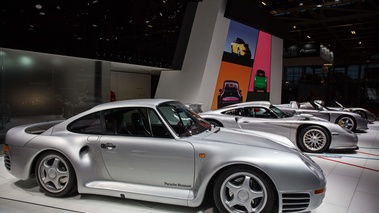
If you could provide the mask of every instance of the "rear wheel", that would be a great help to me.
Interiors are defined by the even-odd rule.
[[[271,211],[275,203],[275,191],[273,186],[266,176],[258,172],[253,170],[248,167],[241,166],[229,169],[223,172],[216,180],[213,193],[216,206],[221,213],[227,213],[234,212],[238,213],[247,212],[251,213],[256,212],[267,213]]]
[[[348,116],[340,116],[336,121],[337,124],[346,129],[350,131],[355,131],[356,127],[356,122],[352,117]]]
[[[54,197],[61,197],[66,196],[72,193],[76,190],[76,177],[75,172],[72,166],[68,160],[62,154],[55,152],[46,152],[41,155],[38,160],[36,166],[35,172],[37,181],[41,189],[48,195]]]
[[[303,129],[302,129],[299,135],[298,139],[299,145],[302,150],[306,152],[315,153],[319,153],[324,152],[329,148],[330,144],[330,138],[327,132],[327,131],[320,127],[316,126],[310,126]]]

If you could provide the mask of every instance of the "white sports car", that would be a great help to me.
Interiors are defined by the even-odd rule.
[[[234,130],[223,128],[213,127],[202,118],[184,105],[176,101],[159,99],[139,99],[101,104],[64,121],[60,121],[26,125],[15,127],[8,131],[4,147],[4,161],[6,169],[17,178],[24,180],[35,178],[43,192],[50,196],[63,197],[75,192],[110,196],[194,207],[199,206],[207,194],[213,197],[217,209],[221,212],[291,212],[307,212],[320,206],[325,196],[326,178],[320,167],[308,157],[300,152],[287,138],[278,135],[239,129]]]
[[[286,113],[274,106],[267,101],[253,101],[233,105],[216,110],[200,113],[200,116],[216,126],[254,130],[278,134],[287,137],[303,151],[308,152],[324,152],[328,150],[353,150],[358,149],[358,138],[356,134],[324,119],[309,115],[295,115]]]
[[[377,120],[377,118],[375,114],[368,110],[364,108],[358,107],[349,107],[345,106],[340,103],[336,101],[332,101],[328,106],[326,106],[324,101],[318,100],[317,103],[318,101],[321,105],[330,110],[339,110],[352,112],[356,113],[360,115],[369,122],[371,123]]]

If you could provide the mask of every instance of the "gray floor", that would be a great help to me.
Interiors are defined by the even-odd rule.
[[[323,169],[327,176],[327,190],[325,199],[321,206],[311,213],[379,213],[379,134],[379,122],[369,125],[369,131],[362,133],[358,133],[360,149],[356,152],[350,153],[334,153],[316,154],[311,156]],[[42,213],[46,212],[53,213],[83,212],[98,213],[108,211],[114,213],[120,212],[147,213],[172,213],[176,212],[191,213],[208,213],[215,212],[211,206],[206,204],[198,208],[191,208],[130,200],[102,196],[90,195],[79,195],[68,198],[53,198],[43,195],[40,191],[35,181],[19,181],[9,174],[2,163],[0,165],[0,213],[38,212]],[[0,154],[0,162],[3,162],[3,158]]]

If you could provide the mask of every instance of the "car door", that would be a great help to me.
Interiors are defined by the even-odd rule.
[[[160,125],[165,128],[162,121],[158,117],[153,109],[143,109],[140,113],[146,117],[144,122],[148,122],[147,126],[152,127],[147,131],[151,134],[147,135],[141,133],[129,135],[129,133],[123,134],[107,134],[101,137],[100,142],[102,156],[105,164],[110,176],[116,181],[148,185],[163,186],[179,188],[192,188],[194,179],[194,150],[192,144],[187,142],[177,140],[166,134],[156,134],[153,129]],[[131,111],[126,110],[123,114],[128,126],[128,119],[132,117],[130,115],[140,110],[135,110]],[[154,119],[154,123],[149,122]]]
[[[244,110],[244,115],[239,118],[237,122],[242,129],[256,130],[265,132],[278,134],[289,138],[291,133],[291,124],[287,123],[286,120],[278,118],[271,110],[265,107],[258,106],[256,107],[246,107],[242,110]]]

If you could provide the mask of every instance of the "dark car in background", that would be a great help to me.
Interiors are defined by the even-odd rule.
[[[219,93],[218,97],[217,108],[221,108],[232,104],[241,103],[243,99],[241,92],[241,91],[239,88],[239,83],[236,81],[230,80],[226,80],[225,82],[224,80],[223,88],[221,89],[219,89]]]
[[[330,110],[326,107],[322,106],[317,100],[313,100],[309,101],[303,102],[292,101],[289,103],[277,105],[274,105],[283,111],[288,113],[305,114],[310,114],[314,116],[322,118],[339,125],[350,131],[354,131],[358,130],[360,131],[364,131],[368,129],[368,122],[363,118],[359,114],[347,111],[334,110]]]
[[[336,110],[353,112],[358,114],[363,118],[367,120],[367,121],[371,123],[377,120],[377,118],[375,114],[365,108],[357,107],[346,106],[342,104],[335,100],[332,100],[327,106],[324,101],[319,100],[319,103],[325,107],[329,108],[327,109]]]

